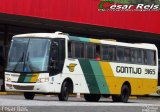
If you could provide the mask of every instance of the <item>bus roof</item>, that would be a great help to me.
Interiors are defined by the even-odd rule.
[[[31,37],[35,38],[33,37],[37,38],[35,37],[44,38],[54,38],[55,33],[29,33],[25,34],[20,34],[13,36],[13,38],[17,38],[18,37],[23,38],[27,37],[25,38],[29,37]]]
[[[69,36],[69,39],[72,40],[77,41],[88,42],[100,44],[104,44],[109,45],[107,44],[112,45],[114,45],[128,47],[141,48],[148,49],[152,49],[157,50],[157,48],[154,44],[146,43],[127,43],[114,41],[104,40],[89,38],[80,37],[74,36]]]
[[[106,44],[119,46],[130,47],[138,48],[151,49],[157,50],[157,48],[154,44],[144,43],[127,43],[114,41],[104,40],[89,38],[85,37],[71,36],[67,34],[65,34],[61,32],[57,32],[53,33],[35,33],[21,34],[13,36],[13,38],[22,37],[20,38],[29,37],[36,38],[34,37],[45,38],[66,38],[66,39],[75,41],[88,42],[99,44]]]

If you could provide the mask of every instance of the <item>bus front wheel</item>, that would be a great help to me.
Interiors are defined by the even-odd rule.
[[[69,93],[69,89],[67,81],[63,82],[61,90],[61,93],[58,94],[59,101],[68,101]]]
[[[84,94],[84,97],[86,101],[93,102],[98,102],[101,97],[101,95],[99,94]]]
[[[32,100],[34,99],[35,95],[35,93],[29,92],[25,92],[24,95],[25,99]]]

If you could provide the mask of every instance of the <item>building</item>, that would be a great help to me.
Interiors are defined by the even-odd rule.
[[[101,0],[70,0],[68,3],[68,0],[60,0],[62,1],[54,0],[11,0],[7,1],[5,0],[1,0],[0,7],[0,63],[1,73],[0,77],[3,79],[4,78],[3,73],[4,68],[9,46],[10,46],[10,42],[13,35],[17,34],[39,32],[51,32],[60,31],[68,33],[72,35],[77,35],[86,37],[103,39],[107,38],[111,39],[115,39],[118,41],[131,42],[138,43],[140,42],[145,43],[145,42],[149,43],[153,43],[160,47],[160,27],[159,29],[160,23],[160,18],[159,11],[155,12],[148,11],[144,12],[126,12],[98,11]]]

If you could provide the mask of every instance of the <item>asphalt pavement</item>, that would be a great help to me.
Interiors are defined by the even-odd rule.
[[[102,99],[98,102],[86,102],[82,96],[81,98],[71,97],[70,96],[69,101],[59,101],[57,97],[58,96],[54,96],[46,95],[48,96],[42,95],[38,95],[33,99],[35,100],[24,100],[26,99],[22,96],[24,95],[0,95],[0,112],[160,112],[160,99],[159,97],[155,97],[151,98],[152,97],[146,98],[134,99],[130,99],[128,103],[118,103],[112,102],[112,99],[110,98],[100,98]]]

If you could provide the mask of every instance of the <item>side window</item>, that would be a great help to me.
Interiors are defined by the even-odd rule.
[[[131,62],[133,63],[137,63],[137,59],[138,55],[137,53],[138,53],[136,49],[131,49]]]
[[[85,51],[86,57],[86,58],[93,59],[94,59],[94,45],[90,43],[88,43],[87,42]]]
[[[74,57],[79,58],[84,58],[84,44],[83,43],[75,42],[74,43],[73,47],[74,45],[73,49],[74,47]]]
[[[109,59],[110,61],[114,61],[115,60],[116,52],[116,48],[113,46],[109,46],[108,52],[109,50],[108,54],[109,52]]]
[[[143,56],[142,58],[143,54],[143,50],[139,49],[137,49],[137,62],[138,64],[142,64],[143,62]]]
[[[95,54],[94,55],[96,56],[94,56],[96,60],[101,60],[101,52],[100,45],[95,45]]]
[[[108,46],[102,46],[102,59],[105,60],[109,60],[109,59]]]
[[[143,50],[139,49],[132,49],[131,52],[131,62],[133,63],[142,64],[143,62]]]
[[[102,56],[103,60],[114,61],[115,60],[116,48],[113,46],[103,46],[102,49],[103,49],[102,52]]]
[[[68,58],[72,58],[73,56],[72,46],[72,42],[70,41],[68,41]]]
[[[124,61],[127,62],[131,62],[131,52],[130,48],[125,48],[124,51]]]
[[[117,61],[122,62],[124,61],[124,48],[122,47],[117,47],[117,58],[116,56]]]
[[[156,51],[152,51],[153,53],[153,57],[154,55],[153,60],[153,65],[157,65],[156,57],[157,59]]]
[[[145,50],[144,53],[144,60],[145,64],[150,65],[155,65],[156,64],[156,60],[155,51],[147,50]]]
[[[65,60],[65,41],[66,40],[62,39],[60,41],[59,39],[60,49],[59,47],[60,53],[60,58],[59,56],[60,60]]]
[[[71,41],[69,41],[68,44],[68,57],[70,58],[74,58],[72,57],[77,58],[84,58],[84,44],[79,42]]]

